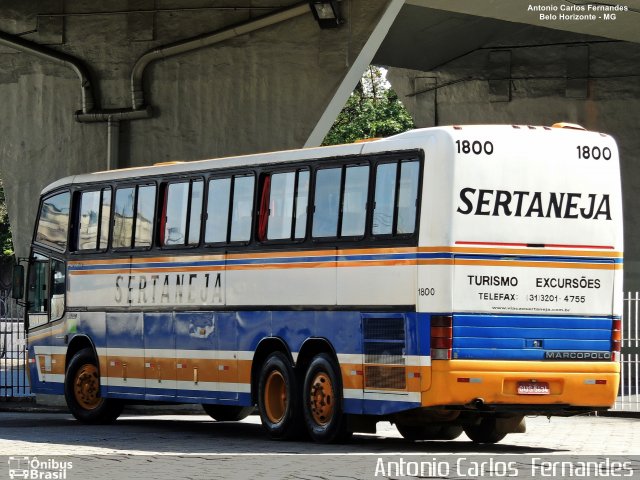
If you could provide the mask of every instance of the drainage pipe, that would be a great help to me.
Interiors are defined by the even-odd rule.
[[[81,82],[82,112],[87,113],[92,111],[96,104],[92,88],[89,71],[85,65],[79,60],[71,56],[42,46],[38,44],[4,32],[0,32],[0,44],[7,47],[27,53],[48,61],[72,68],[78,76]]]
[[[133,111],[144,108],[145,104],[143,85],[143,78],[146,67],[154,61],[206,47],[291,19],[310,12],[310,5],[308,1],[304,1],[283,10],[216,31],[173,43],[150,50],[139,58],[134,65],[131,76],[131,85],[132,107]]]

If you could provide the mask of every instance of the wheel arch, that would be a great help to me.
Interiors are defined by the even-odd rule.
[[[66,372],[70,362],[73,357],[80,351],[86,348],[90,348],[92,350],[96,363],[99,373],[100,371],[100,363],[96,348],[92,340],[88,336],[84,335],[75,335],[71,340],[68,345],[65,359],[65,372]]]
[[[289,348],[285,341],[279,337],[264,337],[259,343],[254,353],[251,368],[251,397],[253,404],[257,404],[258,396],[258,381],[260,377],[260,371],[265,361],[269,355],[275,352],[280,352],[284,354],[292,365],[294,365],[293,357]]]
[[[321,353],[325,353],[329,355],[335,363],[340,373],[340,366],[336,352],[333,346],[329,340],[323,337],[308,337],[303,343],[298,354],[296,361],[296,369],[300,375],[304,375],[304,373],[314,357]],[[342,379],[340,374],[340,383],[342,384]]]

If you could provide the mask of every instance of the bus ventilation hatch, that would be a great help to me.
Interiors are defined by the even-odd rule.
[[[364,389],[385,389],[402,390],[406,389],[405,351],[406,341],[404,316],[388,318],[370,317],[363,317],[364,356]]]

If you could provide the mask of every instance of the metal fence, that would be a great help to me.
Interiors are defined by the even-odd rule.
[[[27,366],[26,336],[23,321],[23,310],[11,297],[9,290],[0,290],[0,400],[14,399],[28,397],[32,395],[28,381]]]
[[[639,324],[640,302],[640,292],[627,292],[624,297],[624,307],[622,323],[621,362],[621,373],[619,394],[614,409],[628,411],[640,411],[639,368],[640,362],[640,335],[638,329]]]
[[[23,322],[23,310],[11,297],[9,290],[0,290],[0,400],[25,398],[32,396],[27,376],[26,339]],[[624,308],[622,326],[621,380],[619,394],[613,409],[616,410],[640,412],[640,336],[638,328],[640,321],[640,292],[627,292],[624,297]]]

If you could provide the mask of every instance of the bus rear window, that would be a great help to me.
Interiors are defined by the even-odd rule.
[[[35,241],[41,243],[47,244],[57,249],[65,250],[67,246],[68,227],[69,223],[70,196],[70,192],[64,192],[43,200],[39,218]]]

